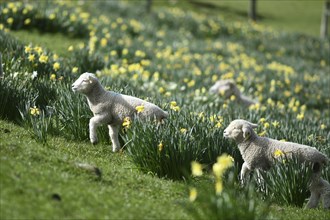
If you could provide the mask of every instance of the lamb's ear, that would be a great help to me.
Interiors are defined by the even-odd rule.
[[[88,76],[88,79],[90,84],[93,83],[93,77],[92,76]]]
[[[231,89],[235,88],[235,84],[233,80],[229,80],[231,81],[228,81],[229,88]]]
[[[243,125],[242,129],[243,133],[244,140],[245,139],[246,139],[250,137],[252,133],[252,127],[248,125]]]
[[[249,124],[252,128],[253,129],[258,127],[258,124],[256,124],[249,122]]]

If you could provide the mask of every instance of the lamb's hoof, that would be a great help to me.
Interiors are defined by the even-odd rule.
[[[98,143],[98,140],[91,140],[91,142],[94,146],[95,145]]]
[[[120,148],[113,148],[113,152],[116,153],[120,151]]]

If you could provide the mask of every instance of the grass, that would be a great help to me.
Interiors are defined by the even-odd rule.
[[[53,33],[41,32],[37,30],[28,30],[20,29],[22,30],[18,30],[12,31],[9,33],[26,45],[32,44],[41,46],[59,55],[59,56],[66,57],[70,56],[70,52],[69,54],[68,49],[70,46],[76,46],[83,42],[84,41],[78,38],[67,37],[67,36],[61,33]]]
[[[310,145],[329,155],[330,146],[326,137],[330,130],[328,107],[330,103],[328,88],[329,81],[328,42],[303,35],[290,34],[269,30],[254,24],[225,22],[219,18],[202,16],[182,10],[160,9],[149,15],[143,13],[143,6],[122,5],[115,1],[89,1],[85,6],[88,14],[74,2],[60,2],[47,2],[48,10],[43,10],[37,5],[26,14],[29,7],[22,3],[0,5],[2,28],[9,27],[8,33],[20,34],[23,44],[12,40],[12,36],[0,31],[0,49],[3,55],[5,77],[0,80],[1,106],[0,118],[24,123],[25,129],[4,121],[0,121],[1,169],[1,218],[97,218],[199,218],[180,205],[188,201],[188,189],[192,186],[196,187],[200,196],[204,195],[205,200],[192,205],[199,214],[211,218],[230,218],[231,214],[245,215],[240,207],[252,208],[250,219],[257,219],[260,214],[259,195],[242,194],[242,199],[238,199],[235,186],[224,179],[225,193],[214,200],[214,177],[206,173],[218,156],[226,152],[235,158],[232,177],[237,184],[237,175],[242,159],[234,143],[225,141],[221,135],[226,125],[235,118],[242,118],[259,123],[258,134]],[[135,123],[122,137],[127,144],[123,153],[113,154],[104,129],[99,129],[101,141],[96,147],[88,143],[88,120],[91,114],[84,97],[71,92],[70,85],[80,72],[97,72],[102,84],[114,91],[148,99],[172,114],[169,123],[164,123],[161,130],[154,123]],[[250,108],[240,108],[232,96],[228,101],[219,96],[210,96],[206,90],[217,80],[228,78],[235,80],[243,93],[260,101],[260,105],[255,105]],[[329,212],[321,210],[307,210],[303,212],[284,205],[280,207],[271,206],[270,218],[300,218],[311,216],[325,220]],[[192,159],[204,164],[206,177],[191,179],[189,174]],[[76,48],[67,56],[67,48],[72,39],[64,36],[84,36],[84,46]],[[171,175],[183,169],[189,178],[175,182],[161,178],[182,179],[182,173]],[[40,41],[37,29],[42,32],[63,33],[47,35]],[[30,31],[22,32],[26,19],[30,19]],[[33,115],[30,109],[35,106],[44,114]],[[173,110],[172,101],[176,101],[180,110]],[[25,119],[19,117],[18,109],[26,115]],[[294,181],[290,178],[282,178],[286,184]],[[278,205],[283,205],[269,198],[264,203],[273,202]],[[232,201],[225,206],[217,207],[224,201]],[[276,190],[282,191],[282,184],[276,184]],[[34,45],[46,46],[49,50],[43,50]],[[32,77],[32,71],[37,71],[38,77]],[[24,47],[27,42],[32,42],[31,47]],[[54,56],[53,51],[60,53],[60,57]],[[85,164],[81,169],[76,163]],[[184,6],[185,2],[181,1],[176,3]],[[161,173],[153,169],[161,167]],[[209,189],[209,193],[203,193],[203,189]],[[101,178],[98,172],[99,168],[103,174]],[[30,35],[26,42],[25,33]],[[56,41],[57,35],[62,41]],[[241,210],[235,214],[232,210]]]
[[[30,137],[30,133],[22,128],[4,121],[0,121],[0,143],[1,156],[0,160],[1,190],[0,202],[1,210],[0,219],[17,219],[23,217],[27,219],[45,219],[51,216],[55,219],[102,219],[106,218],[137,219],[152,218],[177,219],[188,218],[182,207],[177,204],[186,198],[185,184],[157,178],[139,172],[126,154],[112,154],[110,146],[104,145],[93,146],[88,143],[80,142],[69,142],[59,138],[51,138],[47,145],[38,144]],[[97,166],[102,172],[102,177],[98,178],[95,174],[76,167],[74,163],[86,163]]]
[[[85,142],[70,142],[58,137],[51,137],[46,146],[34,141],[28,131],[14,124],[1,120],[0,125],[0,190],[0,204],[1,208],[0,219],[48,219],[50,216],[55,219],[151,219],[190,219],[191,217],[180,204],[188,200],[187,185],[183,182],[177,182],[161,179],[155,176],[142,173],[138,171],[125,152],[116,154],[111,153],[110,146],[102,144],[95,146]],[[303,210],[299,208],[280,206],[271,206],[270,217],[278,219],[327,219],[329,215],[328,211],[320,210]],[[102,172],[101,179],[93,173],[77,167],[75,163],[87,163],[98,167]],[[194,182],[200,187],[207,186],[203,181]]]
[[[297,32],[307,34],[313,36],[319,36],[320,32],[321,14],[323,10],[324,1],[319,0],[315,1],[310,0],[298,1],[291,0],[283,1],[257,0],[257,5],[258,23],[267,26],[271,27],[278,31]],[[169,3],[164,1],[159,1],[155,1],[155,6],[177,6],[195,11],[200,13],[216,15],[222,17],[226,21],[237,21],[246,22],[249,5],[249,0],[237,0],[233,1],[227,0],[195,0],[173,1]]]

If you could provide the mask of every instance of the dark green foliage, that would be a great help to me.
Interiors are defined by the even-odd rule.
[[[303,163],[299,162],[297,158],[290,159],[284,156],[276,160],[275,165],[268,172],[262,171],[260,172],[262,179],[256,182],[260,182],[259,191],[267,198],[271,198],[272,201],[279,205],[292,205],[302,207],[310,194],[308,187],[310,183],[312,175],[312,164],[308,163]]]

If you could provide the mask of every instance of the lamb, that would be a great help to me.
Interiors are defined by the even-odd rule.
[[[107,91],[104,89],[95,75],[91,73],[83,73],[72,85],[72,91],[81,93],[86,96],[90,108],[93,113],[94,117],[91,118],[89,124],[90,140],[92,144],[96,144],[98,141],[96,131],[97,127],[102,124],[108,124],[109,134],[113,147],[113,152],[120,151],[120,146],[118,136],[119,131],[125,118],[129,117],[130,118],[137,116],[141,118],[145,118],[150,117],[160,121],[168,117],[168,113],[164,111],[156,105],[135,97],[121,94],[111,91]],[[137,112],[136,106],[142,106],[143,111]]]
[[[235,83],[233,80],[219,80],[210,88],[209,92],[212,94],[219,94],[223,96],[226,99],[230,98],[233,94],[235,96],[238,103],[243,105],[245,106],[249,106],[257,103],[257,102],[245,96],[240,92]]]
[[[321,178],[321,170],[328,162],[327,156],[318,151],[316,148],[291,142],[284,142],[265,137],[260,137],[252,130],[259,125],[240,119],[238,119],[231,122],[225,130],[223,134],[225,138],[234,140],[237,144],[244,161],[240,174],[241,181],[245,180],[250,171],[257,169],[267,170],[274,165],[274,152],[278,150],[282,151],[288,158],[297,157],[298,161],[303,162],[308,162],[313,164],[313,171],[309,188],[311,192],[311,196],[307,204],[307,208],[316,208],[319,202],[321,197],[323,197],[323,207],[329,209],[330,207],[330,183]]]

